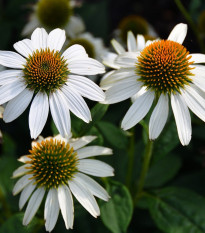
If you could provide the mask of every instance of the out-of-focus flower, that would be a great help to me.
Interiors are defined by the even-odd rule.
[[[27,23],[22,32],[22,36],[30,35],[33,31],[35,29],[38,27],[42,27],[46,28],[46,30],[50,31],[56,28],[59,28],[64,29],[69,37],[74,37],[78,34],[83,32],[85,30],[85,26],[83,20],[78,16],[74,16],[73,12],[73,8],[79,4],[75,1],[65,0],[39,0],[35,6],[33,7],[33,11],[34,11],[30,16],[29,22]]]
[[[79,45],[74,45],[66,49],[61,55],[60,51],[66,39],[65,31],[60,29],[56,29],[47,34],[44,28],[38,28],[32,33],[31,40],[25,39],[14,44],[14,49],[22,55],[15,52],[5,51],[0,51],[0,64],[13,69],[10,69],[0,72],[0,104],[7,103],[3,116],[4,122],[11,122],[23,113],[33,98],[29,115],[29,126],[32,139],[36,138],[41,132],[46,122],[50,108],[53,119],[57,128],[62,136],[70,135],[70,111],[86,122],[91,121],[91,115],[88,107],[82,96],[97,101],[103,101],[105,97],[103,91],[95,83],[80,75],[95,75],[100,73],[104,73],[104,66],[96,60],[89,58],[84,48]]]
[[[205,55],[201,54],[190,54],[182,44],[187,34],[187,25],[183,24],[178,24],[171,32],[167,40],[160,40],[147,43],[145,48],[140,52],[129,52],[121,54],[117,57],[116,62],[121,68],[118,70],[118,74],[113,85],[106,92],[106,98],[104,103],[110,104],[119,102],[129,98],[143,89],[143,94],[139,95],[126,114],[121,125],[124,130],[129,129],[143,119],[150,109],[155,99],[157,103],[152,113],[149,124],[149,137],[152,141],[159,136],[167,120],[169,109],[169,99],[171,99],[171,104],[175,119],[180,140],[183,146],[189,144],[192,130],[191,125],[191,119],[189,109],[197,115],[201,119],[205,122],[205,100],[201,93],[205,91],[205,67],[197,63],[205,63]]]
[[[56,224],[60,209],[65,223],[66,229],[73,228],[74,212],[72,193],[80,203],[92,216],[96,217],[100,215],[100,210],[94,196],[98,197],[103,200],[108,201],[109,197],[108,193],[98,183],[88,176],[84,174],[101,177],[113,176],[113,168],[107,164],[98,160],[87,158],[94,156],[113,154],[111,149],[99,146],[85,146],[96,138],[95,136],[85,136],[81,138],[75,139],[70,138],[66,139],[59,135],[55,137],[41,138],[36,142],[32,142],[32,148],[29,152],[29,155],[22,156],[19,160],[25,164],[12,173],[14,178],[22,176],[17,182],[13,189],[13,194],[15,195],[21,192],[19,203],[19,208],[22,209],[28,200],[28,204],[24,215],[23,222],[24,225],[29,224],[39,208],[44,197],[46,195],[44,211],[45,226],[47,231],[52,231]]]

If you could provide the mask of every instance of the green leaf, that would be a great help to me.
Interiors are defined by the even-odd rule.
[[[110,180],[108,184],[107,185],[107,190],[111,198],[107,203],[103,202],[101,206],[101,217],[103,222],[111,232],[115,233],[119,233],[126,232],[129,224],[131,220],[133,212],[133,205],[131,196],[128,190],[125,186],[118,182]]]
[[[107,141],[111,145],[119,149],[126,149],[128,145],[128,139],[125,132],[111,123],[109,122],[102,121],[98,123],[97,122],[97,127]]]
[[[23,214],[21,213],[19,213],[14,215],[5,222],[0,226],[0,233],[25,233],[38,232],[37,229],[39,227],[43,225],[43,221],[38,221],[37,218],[34,218],[31,223],[27,226],[23,226],[22,224]]]
[[[165,157],[164,157],[160,160],[156,161],[155,163],[151,164],[149,171],[146,178],[145,185],[146,188],[157,187],[159,187],[163,185],[173,178],[178,172],[181,166],[182,162],[181,163],[181,158],[172,154],[170,154]]]
[[[204,219],[205,213],[205,198],[187,189],[183,189],[174,187],[170,187],[168,188],[162,189],[158,191],[153,195],[146,195],[147,199],[147,203],[149,204],[149,209],[153,219],[157,225],[163,232],[170,233],[205,233],[205,223]]]

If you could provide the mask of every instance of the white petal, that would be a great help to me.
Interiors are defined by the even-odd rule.
[[[87,174],[99,177],[104,177],[113,176],[114,174],[114,169],[109,165],[101,161],[92,159],[81,159],[83,160],[79,160],[79,164],[77,165],[79,170],[80,171]]]
[[[139,82],[137,82],[137,77],[135,76],[131,76],[133,77],[128,77],[128,79],[121,80],[120,82],[115,84],[111,87],[105,92],[106,97],[104,102],[103,103],[107,104],[111,104],[120,102],[125,100],[129,98],[138,92],[141,88],[141,83]]]
[[[153,102],[154,98],[154,92],[150,91],[147,91],[147,92],[138,97],[129,109],[122,121],[121,127],[125,130],[129,129],[135,125],[141,120],[144,118],[144,117],[148,112]]]
[[[23,69],[25,64],[26,64],[26,59],[22,57],[22,56],[17,53],[9,51],[0,51],[0,65],[1,65],[11,68],[18,68]]]
[[[192,54],[194,53],[190,54],[191,58],[190,58],[189,62],[194,62],[194,64],[201,63],[205,63],[205,54],[196,53]]]
[[[115,50],[118,54],[121,54],[126,52],[124,48],[123,48],[119,42],[114,39],[112,39],[111,42],[112,45]]]
[[[27,155],[23,155],[25,156],[21,156],[18,160],[20,162],[24,163],[31,160]]]
[[[47,46],[51,49],[49,50],[53,50],[60,51],[61,50],[64,43],[66,39],[65,31],[58,28],[53,30],[49,33],[47,41]]]
[[[94,156],[103,155],[108,155],[112,154],[112,150],[110,148],[99,146],[89,146],[79,149],[76,151],[77,153],[78,158],[81,159]]]
[[[25,204],[28,200],[30,196],[34,190],[36,186],[37,185],[33,184],[33,182],[30,182],[23,190],[21,193],[19,201],[19,209],[21,210],[23,208]]]
[[[119,55],[116,59],[117,60],[115,60],[118,65],[123,68],[127,68],[131,67],[135,68],[136,67],[137,59],[137,58],[139,54],[138,52],[126,52],[124,53]]]
[[[86,78],[82,76],[73,75],[69,75],[68,82],[67,80],[67,85],[70,86],[71,84],[72,89],[74,88],[79,94],[89,99],[96,101],[103,101],[105,97],[105,95],[101,88],[92,81],[87,78]]]
[[[187,86],[185,90],[182,90],[182,96],[184,99],[187,105],[191,110],[193,112],[201,119],[204,121],[205,121],[205,99],[201,97],[199,93],[196,92],[191,86]]]
[[[178,24],[173,28],[173,29],[170,34],[168,38],[168,40],[171,40],[179,43],[182,44],[186,36],[187,32],[187,25],[182,23]]]
[[[30,130],[31,138],[37,138],[41,132],[47,120],[49,109],[48,98],[47,94],[46,94],[39,92],[35,97],[31,105],[30,111],[29,114],[29,126]]]
[[[72,112],[77,116],[83,120],[88,123],[90,120],[91,122],[91,116],[90,111],[87,105],[81,95],[72,88],[72,89],[67,86],[64,86],[62,89],[62,91],[64,95],[67,102],[69,108],[71,112]]]
[[[35,49],[33,46],[32,41],[28,39],[23,39],[25,40],[22,40],[18,42],[17,42],[13,45],[15,50],[22,55],[27,58],[30,56],[28,55],[31,55]]]
[[[64,96],[61,91],[57,90],[57,91],[51,94],[50,93],[49,100],[51,113],[55,124],[58,130],[63,137],[65,137],[70,134],[71,127],[70,122],[70,114],[69,110],[68,105]]]
[[[31,14],[29,18],[29,22],[27,23],[23,29],[21,34],[23,35],[21,36],[26,36],[31,34],[39,25],[40,23],[37,17],[37,14],[33,13],[34,14]]]
[[[13,189],[13,195],[17,195],[18,193],[22,191],[22,189],[32,181],[30,178],[34,177],[33,176],[32,174],[29,174],[25,175],[18,180]]]
[[[22,75],[22,71],[20,70],[3,70],[5,71],[1,71],[0,74],[0,85],[5,85],[11,82],[14,82],[18,80],[23,80]]]
[[[58,218],[60,208],[59,206],[57,190],[53,188],[49,190],[46,200],[45,204],[44,215],[44,219],[46,220],[45,225],[46,231],[47,231],[51,232],[55,226]]]
[[[80,203],[89,213],[95,217],[99,216],[100,215],[100,211],[97,203],[95,199],[91,193],[82,185],[74,179],[73,180],[68,182],[69,186],[71,190],[71,191],[76,198]]]
[[[10,122],[14,120],[23,113],[28,106],[33,96],[33,91],[31,91],[28,89],[24,89],[20,94],[11,100],[10,100],[6,106],[3,116],[3,118],[6,123]]]
[[[106,190],[94,180],[88,176],[84,174],[80,173],[76,173],[74,179],[78,181],[78,182],[83,184],[93,195],[103,200],[108,201],[109,197],[109,196]]]
[[[39,49],[37,50],[44,49],[47,47],[47,41],[48,35],[44,28],[38,28],[36,29],[35,29],[31,36],[31,39],[34,49]]]
[[[102,60],[102,62],[104,65],[114,69],[118,69],[121,67],[115,63],[115,59],[117,58],[117,54],[110,52],[106,52],[108,53],[104,53],[102,57],[103,62]]]
[[[30,165],[26,164],[24,165],[23,165],[17,168],[13,173],[12,178],[16,178],[21,176],[28,172],[30,170],[25,167],[28,167]]]
[[[194,77],[191,77],[193,83],[204,92],[205,92],[205,67],[201,65],[196,65],[198,66],[192,66],[195,68],[191,71],[192,73],[193,75],[194,73]]]
[[[88,58],[88,56],[83,46],[79,45],[80,44],[76,44],[69,47],[69,48],[65,50],[66,51],[62,54],[62,58],[63,56],[67,61],[69,65],[70,60],[71,61],[76,60],[87,58]]]
[[[66,227],[66,229],[73,228],[74,213],[74,209],[72,196],[70,191],[68,187],[65,185],[61,186],[59,186],[58,191],[58,198],[60,207],[62,214]]]
[[[133,52],[137,51],[137,48],[136,39],[134,35],[131,31],[129,31],[127,37],[127,47],[129,52]]]
[[[0,87],[0,105],[7,102],[15,97],[20,93],[26,88],[26,86],[23,81],[16,80],[16,81],[9,83]]]
[[[183,146],[184,145],[188,145],[191,139],[191,130],[192,132],[191,125],[191,120],[189,111],[187,106],[182,97],[178,94],[172,94],[171,97],[171,103],[175,119],[177,127],[179,138]]]
[[[68,69],[69,69],[71,73],[82,75],[93,75],[100,74],[105,72],[105,69],[103,65],[99,62],[98,61],[91,58],[86,58],[88,59],[84,59],[72,60],[68,65]]]
[[[69,142],[71,147],[75,148],[73,149],[76,150],[88,144],[97,138],[96,136],[86,136],[79,138],[75,139],[71,139]]]
[[[33,194],[30,199],[25,212],[23,220],[23,225],[28,225],[36,213],[43,199],[45,193],[45,189],[42,187],[43,188],[38,188]]]
[[[66,27],[65,28],[66,31],[69,37],[73,38],[76,37],[76,36],[84,31],[85,31],[85,25],[82,19],[78,16],[76,16],[72,15],[70,18],[68,23]]]
[[[163,129],[165,124],[167,120],[169,109],[168,96],[163,94],[162,93],[155,108],[151,116],[149,124],[149,138],[152,140],[156,139],[160,134]]]
[[[137,35],[137,46],[136,51],[142,51],[145,47],[145,39],[143,35]]]

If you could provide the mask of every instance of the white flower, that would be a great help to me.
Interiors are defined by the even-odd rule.
[[[106,73],[101,80],[100,85],[102,89],[106,90],[110,87],[111,87],[114,82],[119,80],[119,74],[118,69],[120,69],[120,65],[116,62],[117,57],[127,52],[125,49],[117,40],[113,39],[111,41],[113,47],[116,52],[117,53],[109,52],[105,53],[103,56],[103,64],[111,68],[116,69],[116,70]],[[143,35],[137,35],[136,39],[134,35],[130,30],[127,35],[127,48],[128,52],[135,52],[142,51],[145,47],[145,39]]]
[[[29,115],[29,126],[32,139],[36,138],[41,132],[47,120],[48,114],[50,109],[53,119],[61,135],[65,136],[70,134],[70,111],[86,122],[91,121],[91,115],[88,107],[82,96],[97,101],[104,101],[104,93],[95,83],[80,75],[92,75],[104,73],[104,66],[96,60],[89,58],[83,47],[79,45],[73,45],[61,54],[60,51],[66,39],[64,30],[58,29],[53,30],[49,34],[42,28],[38,28],[32,33],[31,40],[25,39],[14,44],[14,49],[22,55],[15,52],[5,51],[0,51],[0,64],[10,68],[15,68],[0,72],[0,105],[7,102],[3,118],[5,122],[11,122],[23,113],[33,98]]]
[[[108,201],[109,197],[108,193],[98,183],[88,176],[84,174],[101,177],[113,176],[113,168],[103,162],[93,159],[89,159],[89,157],[103,155],[108,155],[112,154],[112,150],[108,148],[99,146],[85,146],[96,138],[95,136],[86,136],[76,139],[66,139],[59,135],[55,137],[41,138],[36,142],[32,143],[32,149],[29,155],[22,156],[19,160],[25,164],[12,173],[14,178],[22,176],[17,182],[13,189],[13,194],[15,195],[21,192],[19,203],[19,208],[22,209],[28,200],[28,204],[23,219],[23,225],[27,225],[31,221],[38,209],[46,193],[46,198],[44,212],[45,226],[47,231],[52,231],[57,221],[60,209],[65,223],[66,229],[73,228],[74,212],[72,193],[80,203],[92,216],[96,217],[100,215],[100,210],[94,196],[98,197],[103,200]]]
[[[191,119],[189,109],[197,115],[201,119],[205,122],[205,100],[201,92],[205,92],[205,67],[197,63],[205,63],[205,55],[201,54],[190,54],[182,44],[187,34],[187,25],[183,24],[178,24],[171,32],[167,40],[160,40],[148,43],[143,52],[129,52],[121,54],[117,57],[116,62],[120,67],[111,88],[106,91],[106,99],[104,103],[110,104],[119,102],[129,98],[137,93],[142,92],[136,99],[126,114],[121,125],[124,130],[129,129],[143,119],[150,109],[155,99],[157,103],[152,113],[149,124],[149,137],[152,141],[159,136],[167,120],[169,109],[169,99],[171,99],[171,105],[174,115],[180,140],[183,146],[189,144],[192,130],[191,125]]]
[[[74,1],[64,0],[38,0],[37,4],[33,6],[33,12],[30,16],[29,18],[29,22],[27,23],[23,29],[22,34],[24,36],[30,35],[37,27],[43,27],[47,29],[45,30],[51,30],[58,27],[64,29],[69,37],[74,37],[78,34],[83,32],[85,30],[85,26],[83,20],[78,16],[73,15],[73,8],[77,5],[79,4]]]

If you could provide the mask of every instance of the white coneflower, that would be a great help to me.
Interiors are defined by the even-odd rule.
[[[116,103],[124,100],[143,90],[143,93],[138,96],[126,114],[121,125],[124,130],[129,129],[143,119],[150,109],[155,99],[157,103],[152,113],[149,124],[149,137],[152,141],[157,138],[161,132],[167,120],[169,108],[169,97],[171,100],[171,104],[177,127],[179,138],[183,145],[189,144],[191,137],[191,119],[189,109],[195,113],[200,118],[205,121],[205,100],[200,93],[205,91],[205,67],[201,65],[196,65],[199,63],[205,63],[205,55],[201,54],[190,54],[182,44],[187,34],[187,25],[183,24],[178,24],[171,32],[167,40],[160,40],[148,43],[146,47],[140,52],[129,52],[119,55],[116,60],[117,64],[121,67],[115,80],[118,79],[106,92],[106,98],[105,103]]]
[[[116,52],[117,53],[109,52],[105,53],[103,56],[103,64],[111,68],[116,69],[113,71],[111,71],[104,75],[102,79],[101,80],[100,85],[102,89],[106,90],[113,85],[115,81],[119,81],[119,72],[116,70],[120,69],[120,65],[116,63],[116,58],[117,60],[118,55],[126,53],[128,51],[129,52],[135,52],[142,51],[145,47],[145,39],[143,35],[137,35],[137,37],[135,37],[133,33],[130,30],[127,34],[127,51],[125,49],[117,40],[113,39],[111,41],[113,47]]]
[[[108,148],[99,146],[85,146],[96,138],[95,136],[86,136],[76,139],[67,139],[60,136],[44,138],[42,138],[32,144],[32,148],[29,155],[22,156],[19,160],[25,164],[12,173],[14,178],[22,176],[17,182],[13,189],[13,194],[15,195],[21,192],[19,203],[19,208],[22,209],[28,200],[28,204],[24,215],[23,222],[24,225],[28,225],[36,213],[45,195],[46,197],[44,212],[45,226],[47,231],[52,231],[56,224],[60,209],[65,223],[66,229],[73,228],[74,212],[72,193],[80,203],[92,216],[96,217],[100,215],[100,210],[94,196],[98,197],[103,200],[108,201],[109,197],[108,193],[98,183],[88,176],[86,174],[99,177],[113,176],[113,168],[103,162],[93,159],[89,159],[89,157],[95,156],[112,154],[112,150]]]
[[[33,7],[33,13],[31,14],[29,22],[27,23],[22,32],[23,37],[24,36],[29,35],[38,27],[43,27],[47,29],[48,30],[52,30],[56,28],[59,28],[64,29],[69,37],[74,37],[78,34],[83,32],[85,30],[85,26],[83,20],[78,16],[73,15],[73,8],[78,4],[75,4],[75,1],[65,0],[38,0],[37,4]]]
[[[23,113],[33,98],[29,115],[29,125],[32,138],[36,138],[41,132],[47,120],[48,114],[50,109],[53,119],[61,135],[65,136],[70,134],[70,111],[86,122],[91,121],[91,115],[88,107],[82,96],[97,101],[104,101],[104,93],[95,83],[80,75],[92,75],[104,73],[104,66],[96,60],[89,58],[83,47],[79,45],[74,45],[65,50],[61,55],[60,51],[66,39],[65,30],[57,29],[53,30],[49,34],[42,28],[37,28],[33,33],[31,39],[25,39],[14,44],[14,49],[22,55],[15,52],[5,51],[0,51],[0,64],[13,69],[10,69],[0,72],[0,104],[7,103],[3,117],[6,122],[11,122]]]

